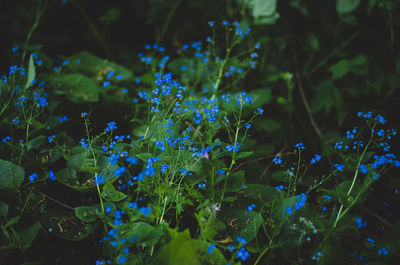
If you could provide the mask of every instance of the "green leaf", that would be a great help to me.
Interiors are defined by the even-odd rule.
[[[38,231],[40,230],[42,226],[41,225],[39,222],[36,222],[36,223],[21,230],[17,230],[16,233],[16,237],[22,249],[25,250],[30,247],[37,236]]]
[[[146,132],[147,131],[149,130],[149,126],[147,125],[142,125],[137,127],[132,130],[132,134],[138,137],[140,137],[145,136]]]
[[[277,0],[250,0],[249,3],[252,8],[252,14],[255,20],[255,24],[273,24],[279,18],[279,14],[276,12]]]
[[[249,0],[251,6],[252,4],[253,10],[252,8],[252,13],[254,17],[269,16],[273,14],[276,10],[277,2],[277,0]]]
[[[227,224],[230,223],[234,230],[231,236],[233,238],[240,236],[244,237],[249,242],[255,238],[256,238],[259,229],[263,222],[263,218],[262,218],[261,214],[253,211],[251,212],[247,210],[238,209],[232,208],[228,208],[221,210],[220,215],[219,215],[222,221]]]
[[[4,203],[5,202],[0,201],[0,217],[1,217],[5,218],[7,215],[9,208],[8,204]]]
[[[236,157],[238,159],[242,159],[250,156],[254,154],[254,152],[252,151],[248,151],[250,152],[239,152]]]
[[[153,155],[149,153],[143,153],[139,154],[136,154],[135,156],[144,162],[148,162],[147,161],[148,158],[153,157]]]
[[[208,253],[208,249],[210,245],[210,243],[204,241],[191,239],[190,235],[187,229],[172,240],[160,250],[158,254],[153,261],[151,265],[200,265],[207,264],[220,265],[224,265],[227,263],[224,257],[220,251],[216,248],[211,252],[213,253]]]
[[[371,14],[370,13],[376,4],[379,0],[369,0],[368,3],[367,10],[367,14]]]
[[[347,74],[350,70],[350,64],[348,60],[342,60],[337,63],[331,66],[329,69],[332,73],[332,78],[333,80],[341,78]]]
[[[93,81],[93,80],[81,74],[77,74],[57,75],[54,74],[48,77],[49,82],[54,88],[54,94],[62,95],[65,94],[67,95],[68,99],[75,103],[93,102],[97,102],[99,99],[99,88]]]
[[[0,159],[0,190],[6,189],[11,190],[16,190],[22,183],[24,179],[24,170],[20,167],[16,165],[11,162]]]
[[[255,108],[261,107],[266,104],[270,102],[272,98],[272,90],[269,88],[262,88],[264,89],[259,89],[253,90],[247,94],[253,98],[253,104],[249,106],[248,107],[252,109],[257,109]]]
[[[337,12],[340,14],[346,13],[350,13],[356,9],[359,5],[360,4],[360,0],[337,0],[336,7]]]
[[[132,224],[132,226],[131,230],[136,236],[137,234],[137,238],[135,241],[139,246],[146,247],[151,247],[155,245],[161,237],[163,235],[163,231],[157,227],[155,227],[145,222],[137,222]],[[133,234],[132,236],[128,236],[130,237],[134,237]]]
[[[27,80],[24,89],[26,89],[30,87],[36,76],[36,72],[35,68],[34,61],[32,54],[31,55],[29,61],[28,71]]]
[[[318,50],[319,48],[319,41],[317,37],[315,35],[311,34],[312,35],[309,35],[307,40],[309,44],[313,50]]]
[[[116,202],[120,201],[128,197],[127,195],[121,192],[116,190],[111,182],[107,182],[103,187],[102,193],[102,197],[107,201]]]
[[[19,222],[20,218],[21,217],[17,216],[12,218],[3,226],[3,228],[7,228]]]
[[[95,221],[98,217],[96,213],[96,209],[95,207],[87,206],[82,206],[75,208],[75,215],[81,220],[85,222],[91,222]]]
[[[244,189],[244,193],[249,197],[255,200],[263,202],[267,202],[271,201],[275,198],[273,197],[279,196],[279,192],[278,192],[272,187],[267,185],[255,184],[248,184],[246,189]]]
[[[279,129],[280,127],[280,123],[272,119],[265,118],[263,119],[257,119],[255,128],[257,129],[259,128],[264,130],[268,132],[273,132]]]
[[[235,172],[228,176],[228,179],[226,187],[226,191],[229,191],[236,192],[242,189],[243,185],[245,184],[245,180],[244,178],[245,174],[244,171],[237,171],[239,172]]]
[[[112,76],[112,82],[118,83],[122,80],[120,80],[113,78],[118,75],[123,75],[123,80],[127,80],[133,78],[131,71],[123,66],[117,64],[104,59],[99,58],[85,51],[79,53],[67,58],[71,62],[68,64],[68,68],[73,71],[80,73],[88,74],[89,76],[98,77],[101,75],[106,75],[110,71],[114,71],[116,75]],[[76,63],[79,58],[79,64]]]
[[[76,217],[74,212],[70,211],[47,211],[41,215],[41,222],[44,227],[52,234],[63,239],[71,241],[79,241],[84,239],[93,231],[93,226],[84,222],[80,220]]]
[[[35,149],[41,146],[45,141],[46,136],[42,135],[39,136],[31,140],[30,139],[27,145],[27,150],[29,151],[33,149]]]
[[[349,189],[351,185],[351,181],[342,181],[336,188],[336,194],[338,198],[339,202],[345,206],[348,206],[351,202],[351,196],[350,198],[347,194]]]

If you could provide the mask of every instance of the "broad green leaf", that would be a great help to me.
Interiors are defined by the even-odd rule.
[[[75,215],[82,221],[87,222],[91,222],[95,221],[98,217],[96,213],[96,209],[95,207],[87,206],[82,206],[75,208]]]
[[[148,130],[149,130],[149,126],[147,125],[142,125],[137,127],[136,127],[132,130],[132,134],[138,137],[146,136],[145,135]]]
[[[235,172],[228,176],[228,179],[226,187],[226,191],[236,192],[242,189],[242,188],[245,183],[245,178],[244,180],[245,175],[244,171],[237,171],[239,172]]]
[[[8,204],[4,203],[5,202],[0,201],[0,217],[4,217],[4,219],[7,215],[9,208]]]
[[[218,215],[225,224],[231,224],[228,226],[234,229],[230,233],[232,238],[237,238],[235,237],[241,236],[249,242],[255,238],[256,238],[258,231],[260,227],[263,222],[263,219],[260,213],[253,211],[244,210],[242,209],[229,208],[221,210],[220,215]]]
[[[135,156],[144,162],[146,162],[148,158],[152,157],[153,155],[149,153],[142,153],[140,154],[136,154]]]
[[[272,90],[269,88],[262,88],[264,89],[259,89],[253,90],[247,94],[253,98],[253,104],[248,106],[249,108],[254,109],[261,107],[266,104],[270,102],[272,98]]]
[[[243,190],[246,195],[254,200],[262,202],[262,203],[272,201],[274,197],[279,196],[279,192],[278,192],[272,187],[267,185],[257,184],[248,184],[246,189]]]
[[[368,61],[366,55],[362,54],[358,54],[357,56],[350,60],[349,61],[350,67],[351,65],[350,70],[351,72],[357,75],[363,75],[367,74],[368,70]]]
[[[105,76],[107,75],[109,71],[114,71],[115,73],[110,80],[117,83],[121,81],[114,78],[118,75],[123,75],[123,80],[131,79],[132,75],[131,71],[123,66],[117,64],[104,59],[99,58],[85,51],[83,51],[73,56],[66,58],[71,62],[68,64],[68,68],[73,71],[80,73],[84,73],[90,76],[95,76],[97,77],[102,75]]]
[[[329,114],[332,108],[335,104],[336,103],[335,92],[337,89],[334,85],[330,80],[321,83],[315,87],[316,94],[312,100],[311,101],[310,108],[312,113],[318,112],[319,111],[323,109],[327,115],[328,114]]]
[[[336,9],[339,14],[346,13],[350,13],[356,9],[359,5],[360,4],[360,0],[337,0],[336,7]]]
[[[39,136],[31,140],[30,139],[28,143],[27,144],[27,149],[28,151],[34,149],[35,149],[39,147],[44,143],[45,143],[46,136],[42,135]]]
[[[348,206],[351,202],[351,197],[347,195],[349,189],[351,185],[351,181],[342,181],[336,188],[336,194],[338,198],[339,202],[345,206]]]
[[[56,180],[65,185],[72,187],[76,185],[77,185],[77,171],[73,168],[69,167],[59,171],[55,174],[56,178]]]
[[[101,156],[98,160],[97,162],[97,166],[101,169],[100,170],[99,174],[102,175],[106,183],[114,180],[118,178],[113,172],[118,166],[117,164],[113,165],[109,162],[107,158],[103,156]]]
[[[350,70],[350,64],[348,60],[342,60],[337,63],[331,66],[329,69],[332,73],[332,78],[333,80],[341,78],[347,74]]]
[[[59,95],[66,94],[69,100],[75,103],[93,102],[97,102],[99,99],[99,88],[93,81],[93,80],[81,74],[76,74],[56,75],[54,74],[48,77],[49,82],[54,88],[54,93]]]
[[[47,231],[56,236],[66,240],[73,241],[79,241],[84,239],[93,231],[93,226],[82,221],[78,219],[73,211],[47,211],[41,215],[41,224],[45,227]]]
[[[29,61],[28,71],[27,80],[24,89],[26,89],[30,87],[36,76],[36,72],[35,68],[34,61],[32,54],[31,55]]]
[[[259,128],[264,130],[268,132],[273,132],[280,128],[280,123],[272,119],[265,118],[263,119],[258,119],[256,120],[256,124],[255,128],[257,129]]]
[[[14,190],[18,188],[22,183],[24,179],[24,170],[20,167],[16,165],[9,161],[7,161],[0,159],[0,190],[6,189],[10,190]]]
[[[38,222],[36,222],[36,223],[21,230],[17,230],[16,233],[16,237],[20,246],[23,250],[25,250],[31,246],[36,237],[38,232],[41,228],[42,227],[40,223]]]
[[[102,197],[107,201],[116,202],[120,201],[128,197],[127,195],[121,192],[116,190],[111,182],[107,182],[103,187],[102,193]]]
[[[191,239],[190,235],[188,230],[185,230],[161,249],[156,257],[152,263],[152,265],[200,265],[207,264],[220,265],[224,265],[227,263],[224,257],[220,251],[216,248],[211,252],[213,253],[208,253],[208,249],[210,245],[210,243],[204,241]]]
[[[133,234],[137,235],[137,239],[135,241],[139,246],[146,247],[151,247],[155,245],[161,237],[163,235],[163,231],[157,227],[155,227],[145,222],[135,222],[137,223],[133,223],[130,229]],[[132,236],[134,235],[130,236],[128,237],[134,237]]]
[[[249,151],[247,152],[239,152],[236,157],[238,159],[242,159],[250,156],[254,154],[254,153],[253,151]]]
[[[253,10],[252,8],[252,13],[254,17],[270,16],[271,15],[276,11],[277,1],[278,0],[249,0],[251,6],[252,4]]]

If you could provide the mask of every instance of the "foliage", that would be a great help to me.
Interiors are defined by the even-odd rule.
[[[328,4],[317,1],[278,1],[274,0],[212,1],[135,1],[135,9],[128,3],[98,3],[101,14],[89,8],[90,1],[41,1],[7,3],[17,11],[2,15],[1,21],[15,16],[16,25],[8,31],[14,39],[5,40],[7,61],[12,64],[0,79],[0,262],[6,264],[274,264],[394,264],[399,258],[399,217],[393,206],[398,200],[399,188],[396,131],[386,126],[395,122],[400,74],[396,17],[399,4],[384,0],[338,0]],[[128,21],[145,21],[154,34],[136,36],[134,46],[138,53],[111,33],[120,25],[123,30],[128,10],[137,16]],[[63,31],[50,36],[48,25],[64,12],[70,17],[78,16],[85,22],[71,42]],[[185,20],[195,15],[216,20],[192,25]],[[18,24],[24,20],[33,22],[29,30]],[[368,21],[374,21],[376,28],[370,26]],[[342,137],[343,126],[349,128]],[[50,51],[53,44],[59,50]]]

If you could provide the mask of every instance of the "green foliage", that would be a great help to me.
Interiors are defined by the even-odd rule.
[[[323,3],[315,0],[177,1],[96,2],[96,10],[91,7],[92,1],[25,1],[5,3],[0,21],[5,53],[2,62],[12,65],[1,77],[0,84],[0,192],[0,263],[9,264],[200,264],[357,264],[365,260],[367,264],[394,264],[398,257],[399,224],[394,206],[400,186],[397,176],[396,144],[389,145],[397,132],[386,127],[386,120],[376,112],[382,112],[392,124],[397,107],[400,70],[398,27],[395,23],[400,11],[398,2],[383,0],[340,0]],[[187,23],[194,15],[201,21],[217,20],[205,24]],[[48,25],[67,25],[50,34]],[[365,124],[353,123],[354,113],[363,120]],[[72,17],[78,23],[67,23]]]
[[[22,183],[24,180],[24,170],[20,167],[9,161],[7,161],[0,159],[0,190],[5,190],[5,189],[9,190],[14,191],[19,188]]]
[[[214,249],[211,254],[207,253],[209,245],[208,243],[200,240],[191,239],[188,229],[183,232],[178,234],[175,238],[162,248],[159,254],[155,258],[152,264],[169,265],[188,264],[214,264],[218,265],[226,264],[226,261],[221,253],[218,249]]]

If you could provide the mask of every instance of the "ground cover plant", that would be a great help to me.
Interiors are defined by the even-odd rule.
[[[13,40],[7,50],[9,62],[0,79],[0,264],[166,264],[362,264],[373,265],[396,264],[400,261],[400,228],[398,206],[400,189],[397,130],[394,117],[399,97],[400,56],[392,56],[392,67],[378,70],[371,66],[381,54],[349,49],[348,45],[358,37],[356,33],[348,35],[343,23],[354,27],[364,16],[374,12],[376,23],[380,23],[380,12],[387,14],[388,50],[397,44],[396,5],[388,1],[370,1],[364,6],[360,1],[338,0],[330,11],[338,21],[336,32],[339,43],[321,48],[328,40],[325,33],[309,32],[299,37],[293,29],[293,40],[286,36],[287,24],[275,24],[287,14],[298,16],[304,25],[313,23],[312,7],[300,1],[292,1],[280,11],[277,1],[241,1],[215,2],[225,16],[219,18],[212,9],[203,10],[194,1],[187,1],[187,10],[202,10],[202,31],[206,33],[201,39],[185,40],[187,25],[182,25],[174,37],[169,27],[178,23],[181,1],[149,1],[146,6],[148,26],[157,33],[137,46],[137,50],[128,52],[117,39],[114,44],[93,20],[95,11],[87,12],[83,1],[25,1],[30,8],[16,10],[32,22],[22,39]],[[91,36],[81,42],[95,42],[100,50],[82,49],[80,43],[63,54],[47,51],[39,29],[64,10],[71,13],[78,12],[89,26]],[[105,27],[119,20],[128,3],[117,3],[115,8],[106,5],[108,10],[97,19]],[[312,99],[308,103],[305,87],[313,87]],[[293,46],[292,40],[301,42],[305,47]],[[166,9],[165,21],[159,21]],[[290,67],[285,53],[290,53]],[[276,26],[278,33],[268,30]]]

